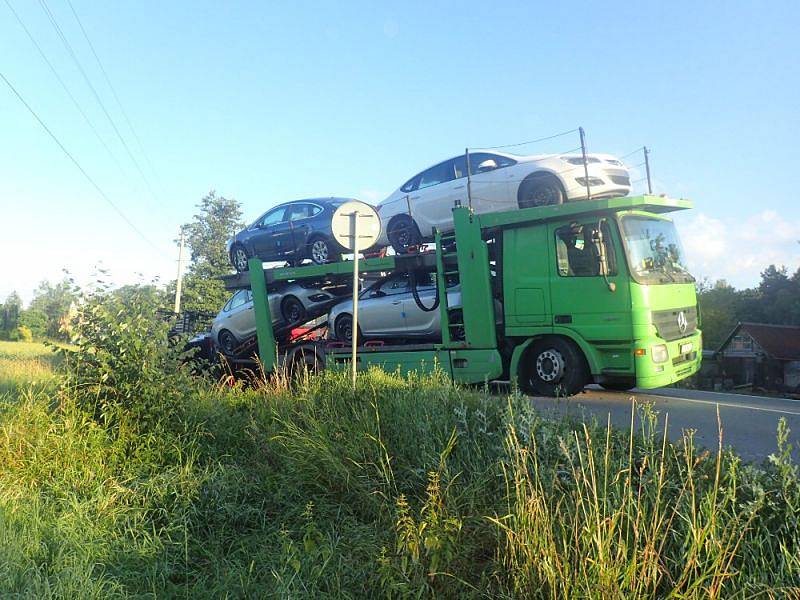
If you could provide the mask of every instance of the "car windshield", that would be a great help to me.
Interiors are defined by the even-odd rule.
[[[633,277],[637,282],[645,284],[690,283],[695,281],[688,271],[682,246],[675,227],[672,221],[643,216],[630,215],[622,218],[621,222],[629,262]]]

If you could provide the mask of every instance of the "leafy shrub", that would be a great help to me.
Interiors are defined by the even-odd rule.
[[[125,422],[136,429],[147,428],[158,423],[165,423],[182,412],[187,395],[197,384],[182,363],[182,348],[180,343],[170,343],[168,336],[169,324],[158,315],[161,298],[152,287],[132,286],[124,289],[124,294],[111,292],[102,288],[86,294],[78,309],[73,325],[73,349],[66,352],[64,391],[104,424]]]
[[[16,329],[12,330],[10,337],[13,341],[30,342],[33,340],[33,337],[31,329],[23,325],[19,325]]]

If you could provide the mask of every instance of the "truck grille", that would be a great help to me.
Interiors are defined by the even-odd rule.
[[[697,330],[697,311],[695,306],[652,312],[652,321],[660,337],[665,340],[670,341],[691,335]],[[681,312],[685,318],[685,321],[680,317]],[[680,326],[685,322],[685,329]]]

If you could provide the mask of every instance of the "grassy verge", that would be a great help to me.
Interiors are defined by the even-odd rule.
[[[351,391],[347,375],[328,373],[291,387],[276,382],[245,390],[199,381],[138,379],[140,394],[170,399],[176,410],[143,426],[140,417],[90,410],[71,384],[59,388],[57,399],[47,389],[22,393],[0,405],[0,595],[36,598],[187,597],[442,597],[611,598],[656,597],[708,598],[800,596],[800,481],[784,445],[764,468],[743,465],[729,452],[696,452],[690,435],[678,446],[654,434],[652,416],[642,412],[628,433],[593,424],[541,420],[522,397],[501,399],[473,390],[457,389],[439,379],[405,379],[372,371]],[[92,395],[106,393],[98,383]]]
[[[36,342],[18,342],[0,341],[0,395],[32,385],[36,386],[52,384],[55,380],[54,369],[58,362],[58,358],[51,348],[42,343]]]

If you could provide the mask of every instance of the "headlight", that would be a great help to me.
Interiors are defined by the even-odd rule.
[[[320,293],[309,296],[309,299],[314,302],[317,302],[329,299],[331,296],[326,293]]]
[[[651,354],[652,360],[656,363],[661,363],[665,362],[669,359],[669,355],[667,347],[665,344],[660,344],[652,347],[651,350]]]

